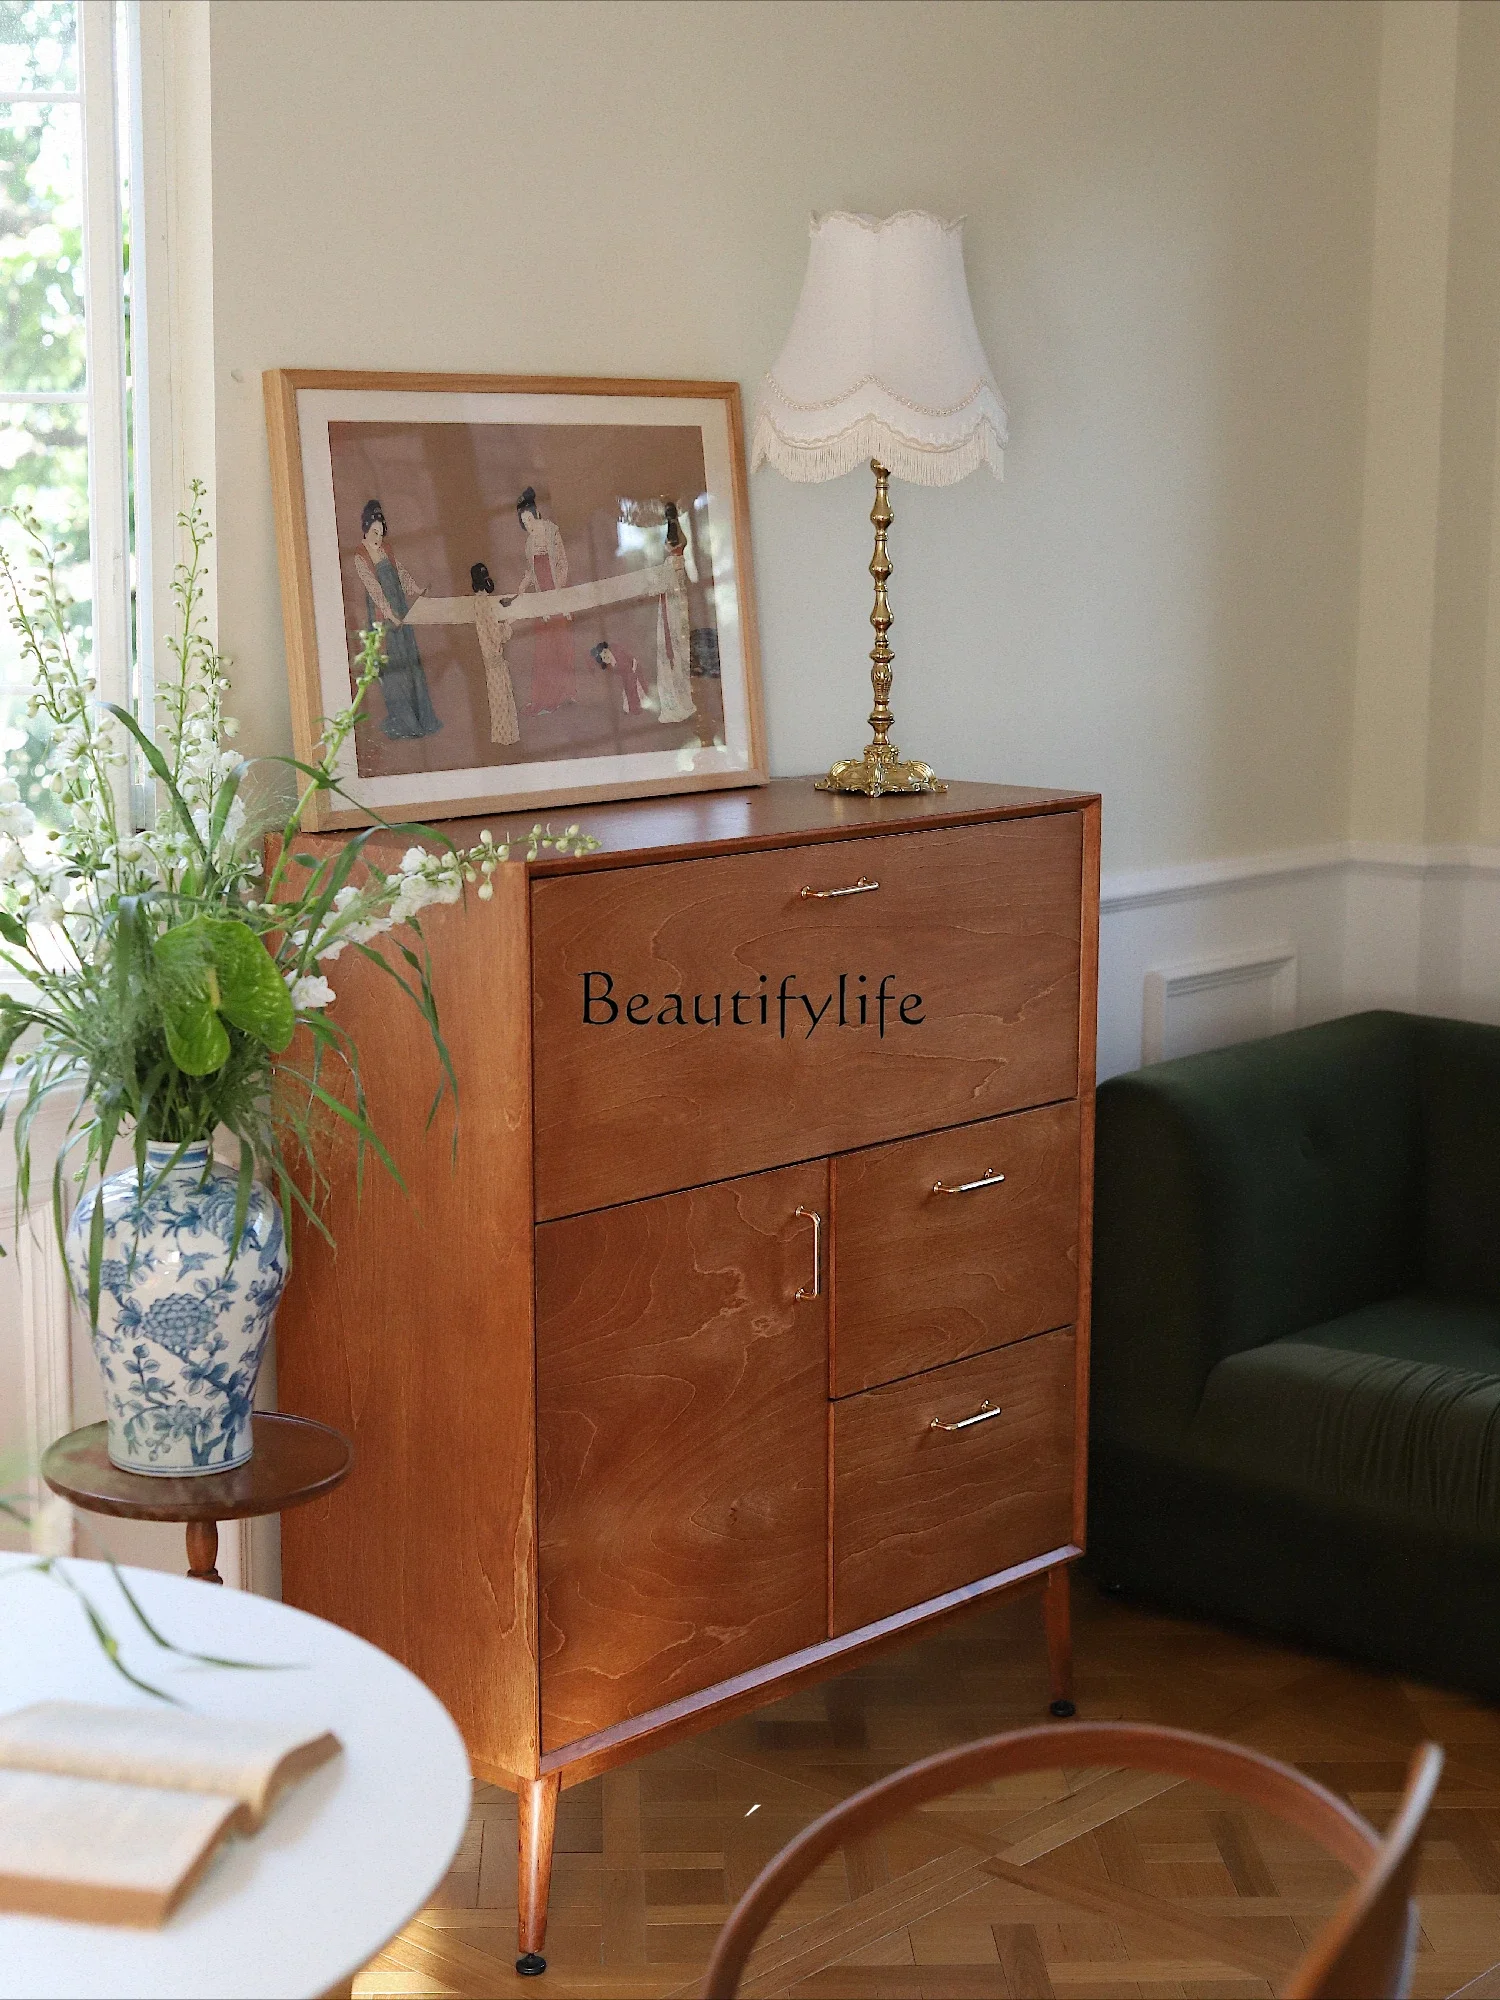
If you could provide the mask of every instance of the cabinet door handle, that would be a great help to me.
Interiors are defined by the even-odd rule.
[[[879,882],[861,876],[853,885],[824,889],[816,889],[805,885],[800,892],[801,898],[805,900],[827,900],[876,891],[880,886]]]
[[[934,1195],[959,1195],[1004,1183],[1006,1176],[989,1168],[982,1177],[962,1184],[949,1185],[941,1181],[934,1183],[932,1191]]]
[[[1003,1414],[1003,1406],[991,1407],[986,1398],[977,1412],[954,1423],[944,1423],[934,1417],[929,1427],[933,1430],[952,1433],[962,1431],[970,1427],[996,1418]]]
[[[813,1224],[813,1284],[811,1288],[799,1287],[795,1295],[796,1300],[815,1299],[821,1295],[821,1233],[822,1219],[819,1213],[799,1205],[794,1212],[797,1217],[810,1219]]]

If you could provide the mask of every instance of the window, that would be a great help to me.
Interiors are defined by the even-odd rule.
[[[126,11],[112,0],[0,0],[0,507],[22,504],[34,509],[50,539],[70,546],[62,576],[75,603],[72,617],[80,648],[92,654],[101,697],[128,703],[132,692],[132,614],[129,401],[127,373],[128,265],[116,50]],[[47,747],[25,718],[29,684],[14,633],[0,623],[0,757],[34,811],[45,819],[52,801],[40,783]]]

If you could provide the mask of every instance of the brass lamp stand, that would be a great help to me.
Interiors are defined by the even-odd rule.
[[[893,569],[887,554],[887,531],[894,517],[889,502],[889,470],[873,458],[870,462],[875,479],[875,500],[870,517],[876,532],[870,572],[875,582],[875,599],[870,621],[877,635],[871,655],[874,702],[869,719],[873,734],[861,757],[836,762],[814,788],[828,792],[855,793],[873,797],[895,793],[940,793],[948,789],[924,762],[901,760],[899,749],[887,740],[894,717],[888,699],[892,682],[892,651],[886,639],[892,621],[885,588]]]

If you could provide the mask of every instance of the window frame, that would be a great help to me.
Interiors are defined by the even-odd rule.
[[[99,698],[129,707],[135,694],[131,509],[125,320],[124,219],[121,191],[119,116],[120,81],[115,0],[78,0],[78,74],[82,124],[85,353],[93,603],[93,665]]]
[[[119,90],[116,0],[76,0],[76,84],[74,90],[0,90],[0,105],[75,104],[79,107],[85,376],[82,390],[26,391],[0,387],[0,406],[73,406],[83,409],[88,466],[92,631],[91,665],[100,699],[129,706],[137,692],[132,597],[131,505],[125,319],[124,214],[121,196]],[[130,784],[122,775],[119,805],[128,818]]]

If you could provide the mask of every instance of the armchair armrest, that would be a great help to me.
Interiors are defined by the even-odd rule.
[[[1106,1083],[1098,1090],[1093,1319],[1093,1426],[1100,1439],[1159,1450],[1177,1445],[1196,1412],[1208,1374],[1221,1359],[1412,1288],[1420,1270],[1421,1214],[1415,1022],[1404,1014],[1370,1013],[1159,1065]]]

